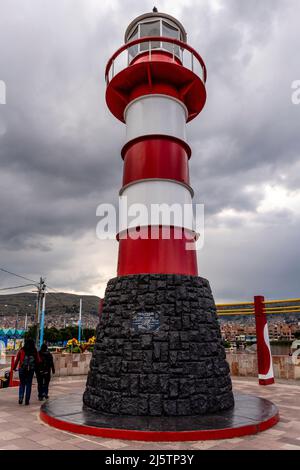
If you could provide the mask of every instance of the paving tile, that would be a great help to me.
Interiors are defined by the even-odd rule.
[[[281,449],[284,450],[300,450],[300,446],[298,446],[290,444],[286,444],[282,446]]]
[[[288,437],[282,437],[279,442],[285,444],[285,443],[288,444],[296,446],[298,446],[300,450],[300,443],[297,439],[290,436],[286,436]]]
[[[14,444],[10,444],[2,447],[0,445],[0,450],[22,450],[19,447]]]
[[[49,445],[49,449],[50,448],[54,450],[80,450],[80,448],[76,446],[70,445],[72,444],[68,444],[65,442],[57,444]]]
[[[40,445],[48,447],[48,446],[53,445],[59,444],[62,442],[58,439],[53,437],[49,437],[39,441],[39,443]]]
[[[105,444],[108,449],[115,449],[116,447],[116,440],[107,440]],[[122,448],[127,446],[126,442],[118,440],[118,449],[122,449]],[[140,442],[139,443],[140,445]]]
[[[102,444],[90,441],[82,441],[76,444],[76,445],[79,449],[86,450],[106,450],[106,447],[103,445]]]
[[[134,450],[199,450],[225,450],[232,449],[236,450],[271,449],[289,450],[300,449],[300,381],[291,385],[287,382],[283,382],[267,387],[262,387],[257,384],[257,378],[241,378],[233,380],[234,389],[270,399],[280,407],[280,422],[271,429],[253,436],[216,441],[207,441],[175,443],[154,443],[135,441],[124,441],[78,435],[52,428],[40,421],[39,416],[40,403],[36,398],[36,390],[32,398],[30,407],[21,406],[17,405],[17,389],[5,389],[0,391],[0,449],[8,450],[27,449],[42,449],[49,450],[53,449],[80,450],[88,449],[109,450],[122,449],[127,451]],[[86,379],[62,378],[51,381],[51,396],[54,398],[66,393],[81,391],[85,388]]]
[[[41,450],[45,447],[36,442],[29,440],[31,439],[23,438],[19,438],[10,443],[15,445],[21,450]]]
[[[16,439],[19,437],[16,433],[13,433],[9,431],[1,431],[0,434],[0,441],[6,441]]]

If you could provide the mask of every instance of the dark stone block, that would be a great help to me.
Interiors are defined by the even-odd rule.
[[[141,372],[143,364],[143,362],[141,361],[132,361],[128,362],[128,372],[132,373],[134,372],[136,373]]]
[[[146,416],[149,414],[149,410],[148,401],[149,403],[148,395],[140,395],[138,399],[138,414],[142,416]]]
[[[175,379],[169,379],[169,395],[171,398],[175,398],[178,397],[179,389],[179,380]]]
[[[159,379],[158,375],[154,374],[141,374],[140,377],[140,390],[142,393],[146,392],[150,393],[154,393],[158,391],[159,387]]]
[[[163,363],[164,362],[168,361],[169,357],[169,344],[167,343],[161,343],[160,352],[160,359]]]
[[[159,388],[163,394],[167,394],[169,397],[169,375],[167,372],[167,374],[159,376]]]
[[[152,342],[153,340],[151,336],[149,335],[145,335],[141,336],[141,348],[144,349],[151,349],[152,347]]]
[[[161,416],[162,412],[162,399],[161,395],[157,394],[155,395],[150,395],[149,400],[149,415],[152,416]]]
[[[139,361],[143,360],[143,351],[139,350],[136,350],[132,351],[131,357],[133,361]]]
[[[183,416],[189,415],[191,414],[190,401],[189,399],[181,399],[177,400],[177,414]]]
[[[156,342],[155,342],[153,346],[154,350],[154,355],[153,353],[154,359],[158,360],[160,359],[161,351],[160,343]]]
[[[139,393],[139,375],[133,375],[132,373],[130,380],[130,395],[133,396],[137,396]]]
[[[120,408],[120,412],[121,414],[130,415],[137,415],[138,411],[138,402],[136,398],[133,398],[123,397],[121,403]]]
[[[171,318],[170,317],[169,325],[171,330],[180,331],[182,327],[182,322],[181,317],[176,317],[178,316]]]
[[[171,366],[177,364],[177,351],[170,351],[169,354],[170,360],[170,364]]]
[[[177,350],[179,350],[181,345],[180,336],[179,332],[171,332],[169,333],[170,343],[170,349]]]
[[[169,364],[166,362],[161,362],[157,363],[153,363],[153,371],[157,373],[168,373],[169,371]]]
[[[178,361],[188,362],[190,359],[190,355],[189,351],[184,351],[180,350],[182,351],[178,351],[177,355]]]
[[[177,413],[177,408],[176,401],[174,400],[164,400],[163,403],[163,410],[165,415],[170,416],[175,416]]]

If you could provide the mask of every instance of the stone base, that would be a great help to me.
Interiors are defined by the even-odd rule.
[[[140,416],[194,416],[211,413],[232,408],[234,404],[229,368],[223,346],[213,298],[208,280],[198,277],[179,275],[169,275],[152,274],[119,277],[110,280],[107,286],[101,320],[98,326],[96,343],[90,365],[86,389],[83,399],[85,406],[99,412],[113,415]]]
[[[234,408],[211,414],[185,417],[179,416],[160,417],[138,416],[115,416],[103,414],[89,409],[84,409],[82,403],[82,395],[78,393],[60,397],[53,400],[49,400],[42,405],[40,412],[40,419],[49,425],[59,429],[79,434],[84,434],[107,438],[160,442],[181,441],[190,441],[233,438],[257,433],[265,430],[275,425],[279,419],[278,408],[270,401],[254,396],[235,393],[235,404]]]

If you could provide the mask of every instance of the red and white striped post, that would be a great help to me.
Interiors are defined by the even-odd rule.
[[[264,296],[254,296],[254,309],[256,326],[257,348],[258,370],[259,385],[267,385],[275,383],[274,376],[272,358],[270,344],[268,328],[267,317],[265,311],[264,300]]]
[[[198,276],[196,250],[191,249],[197,236],[193,230],[193,211],[179,223],[161,224],[148,217],[152,206],[164,204],[170,207],[175,203],[183,210],[192,204],[193,191],[189,183],[189,159],[192,153],[186,138],[186,123],[198,115],[204,106],[206,99],[205,83],[206,77],[206,68],[201,56],[186,43],[186,33],[180,22],[172,17],[163,13],[149,13],[136,18],[129,26],[125,34],[125,45],[117,51],[108,63],[106,70],[107,87],[106,102],[111,112],[126,125],[126,141],[121,152],[124,162],[123,185],[119,194],[126,199],[126,209],[120,208],[121,220],[124,220],[117,236],[119,243],[118,276],[124,276],[134,274],[177,274]],[[127,223],[128,208],[141,203],[147,210],[148,216],[140,219],[138,223]],[[128,65],[116,74],[116,62],[124,52],[128,54]],[[183,65],[183,52],[190,55],[189,68]],[[164,236],[164,227],[169,230],[169,236]],[[139,232],[139,236],[132,236],[133,232]],[[198,64],[198,73],[194,72]],[[185,249],[188,241],[189,249]]]

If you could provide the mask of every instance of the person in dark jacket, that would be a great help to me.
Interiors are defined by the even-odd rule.
[[[49,352],[46,344],[42,344],[39,354],[39,362],[36,374],[38,383],[38,395],[40,402],[44,398],[49,399],[49,385],[51,378],[51,370],[54,375],[55,373],[55,369],[52,354]]]
[[[25,405],[29,405],[30,401],[32,384],[34,373],[37,367],[39,362],[39,358],[37,350],[34,342],[32,338],[26,339],[23,347],[18,351],[14,367],[15,372],[18,367],[20,383],[19,388],[19,402],[20,406],[23,402],[24,396],[25,393]]]

